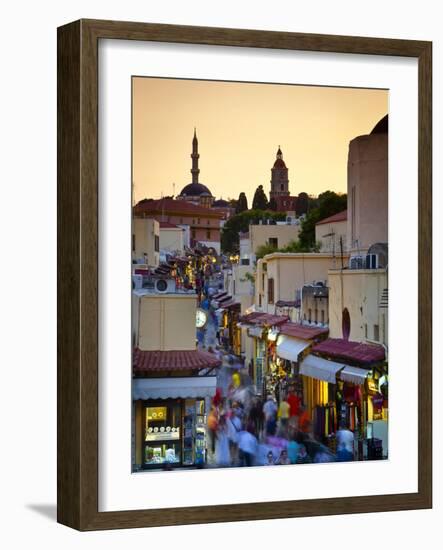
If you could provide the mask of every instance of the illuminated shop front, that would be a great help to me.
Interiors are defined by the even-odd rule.
[[[133,405],[132,424],[132,461],[133,471],[160,468],[169,469],[179,467],[201,467],[207,462],[207,443],[206,422],[211,400],[215,394],[217,381],[216,369],[221,363],[214,354],[194,349],[174,351],[143,350],[136,348],[133,355],[132,401]],[[192,312],[195,318],[195,308]]]
[[[388,386],[387,365],[384,347],[377,345],[371,345],[338,339],[328,339],[313,347],[313,353],[307,356],[301,364],[300,373],[303,377],[303,398],[311,414],[313,431],[316,437],[333,446],[336,431],[342,426],[354,433],[354,453],[357,460],[388,458]]]
[[[267,386],[270,392],[278,398],[291,390],[301,397],[303,394],[303,380],[299,373],[300,362],[307,356],[313,344],[320,341],[326,337],[328,333],[328,329],[323,327],[311,327],[289,321],[282,324],[276,329],[268,331],[268,375]],[[320,389],[324,394],[324,389]]]
[[[239,326],[247,328],[247,335],[254,339],[253,356],[253,368],[252,377],[259,395],[265,395],[272,390],[272,383],[273,377],[270,371],[270,361],[275,355],[275,341],[278,331],[278,326],[288,321],[288,317],[284,316],[274,315],[261,312],[251,312],[239,318],[240,323]],[[267,337],[271,334],[271,340]],[[266,386],[269,382],[270,387]]]
[[[173,465],[203,465],[206,461],[206,412],[204,399],[189,400],[180,399],[176,400],[149,401],[142,403],[144,420],[143,431],[144,440],[142,461],[144,467],[162,466],[166,464]]]
[[[145,469],[170,467],[203,466],[207,459],[207,417],[211,397],[215,394],[216,376],[196,376],[187,378],[158,378],[134,380],[133,389],[134,402],[135,434],[134,440],[135,448],[135,469]],[[167,397],[173,394],[174,398]]]

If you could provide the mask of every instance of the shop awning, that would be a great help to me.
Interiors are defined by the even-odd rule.
[[[277,356],[287,360],[297,362],[299,354],[304,350],[309,347],[310,343],[307,341],[292,337],[287,336],[280,334],[277,341],[277,351],[276,349]]]
[[[340,373],[340,378],[344,381],[350,382],[354,384],[364,384],[365,381],[370,371],[369,370],[351,366],[346,366]]]
[[[345,365],[331,361],[313,355],[309,355],[301,362],[299,373],[307,376],[335,384],[336,382],[336,374],[345,367]]]
[[[133,379],[133,383],[132,390],[133,400],[144,399],[142,400],[151,399],[186,398],[203,398],[215,396],[216,386],[216,376],[195,376],[193,377],[146,378],[140,379]]]
[[[264,328],[256,326],[258,327],[248,327],[247,332],[248,335],[252,337],[254,337],[261,338],[263,335],[263,329]]]

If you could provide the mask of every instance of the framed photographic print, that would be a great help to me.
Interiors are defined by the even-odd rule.
[[[431,232],[432,97],[431,42],[86,20],[60,27],[58,34],[58,521],[79,530],[124,528],[428,508],[432,507]]]

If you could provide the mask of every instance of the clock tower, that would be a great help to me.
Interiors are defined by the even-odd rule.
[[[276,159],[273,166],[271,170],[271,182],[270,198],[273,198],[277,200],[278,197],[289,197],[290,193],[289,188],[288,169],[283,159],[283,155],[281,150],[279,146],[276,156]]]

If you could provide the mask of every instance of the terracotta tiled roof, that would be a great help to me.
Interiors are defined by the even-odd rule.
[[[287,322],[280,326],[280,333],[286,335],[291,336],[302,339],[311,340],[317,338],[321,336],[329,333],[329,329],[327,328],[307,326],[299,323]]]
[[[252,313],[245,315],[240,318],[240,322],[253,325],[262,326],[277,326],[283,324],[289,320],[289,316],[282,316],[269,314],[261,312],[252,312]]]
[[[176,224],[168,223],[170,222],[160,221],[159,224],[160,228],[172,228],[177,229],[177,228],[181,229]]]
[[[151,373],[149,372],[187,370],[198,370],[206,368],[218,367],[221,363],[214,354],[197,350],[175,351],[143,351],[138,348],[134,350],[133,359],[133,368],[135,376],[141,376]]]
[[[178,213],[185,215],[199,215],[203,217],[210,217],[221,218],[222,214],[213,209],[200,206],[184,200],[177,200],[169,198],[163,198],[161,199],[144,199],[134,206],[134,214],[137,215],[149,214],[154,215],[162,214],[167,215],[169,214],[174,215]]]
[[[383,361],[385,358],[385,351],[383,346],[375,344],[366,344],[357,342],[353,342],[342,339],[328,339],[313,347],[313,352],[324,354],[333,359],[338,359],[344,361],[351,361],[362,364],[368,364]]]
[[[323,224],[336,222],[345,221],[347,220],[347,210],[343,211],[323,219],[319,221],[316,225],[320,225]]]

